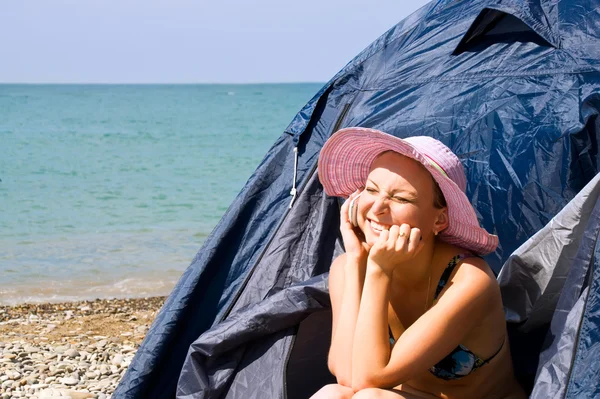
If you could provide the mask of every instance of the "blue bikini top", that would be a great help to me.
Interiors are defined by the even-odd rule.
[[[468,349],[462,345],[460,345],[438,363],[428,370],[437,377],[446,380],[456,380],[468,375],[477,369],[488,363],[502,350],[503,343],[496,353],[487,359],[483,360]],[[474,256],[469,254],[459,254],[452,258],[442,275],[439,282],[434,297],[435,301],[447,283],[454,269],[460,262],[466,258]],[[395,342],[390,329],[390,342],[393,346]]]

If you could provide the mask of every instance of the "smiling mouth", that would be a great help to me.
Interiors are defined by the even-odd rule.
[[[389,230],[390,226],[391,225],[382,224],[370,219],[368,219],[369,225],[372,231],[373,231],[378,234],[382,232],[384,230]]]

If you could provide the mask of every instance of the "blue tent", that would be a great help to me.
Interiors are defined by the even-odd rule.
[[[338,228],[339,199],[325,196],[316,175],[317,156],[326,139],[342,126],[374,127],[400,137],[426,135],[438,138],[458,154],[467,171],[468,193],[483,227],[499,236],[500,247],[486,259],[500,276],[518,376],[534,397],[592,398],[600,394],[600,278],[598,236],[600,217],[598,170],[600,87],[600,1],[548,0],[434,0],[392,28],[351,61],[304,106],[265,157],[187,269],[161,310],[113,396],[120,398],[305,398],[331,379],[325,364],[330,325],[327,272],[333,258],[342,251]]]

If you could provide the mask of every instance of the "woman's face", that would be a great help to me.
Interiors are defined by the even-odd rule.
[[[439,223],[440,215],[445,212],[447,208],[439,209],[434,207],[434,183],[431,174],[418,162],[394,152],[386,152],[378,157],[373,163],[366,184],[358,202],[358,224],[365,236],[366,241],[370,246],[375,243],[383,229],[388,229],[393,225],[401,225],[405,223],[420,229],[423,240],[430,239],[436,229],[441,230]]]

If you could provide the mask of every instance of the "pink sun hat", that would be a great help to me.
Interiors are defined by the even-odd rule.
[[[446,201],[448,209],[449,226],[437,235],[443,241],[469,250],[476,254],[483,255],[493,252],[498,245],[498,237],[489,233],[480,226],[474,209],[466,195],[466,176],[461,162],[451,150],[438,140],[425,136],[419,136],[402,139],[374,129],[355,127],[341,129],[327,140],[320,153],[318,163],[318,175],[326,193],[331,196],[349,197],[351,194],[365,185],[373,161],[383,152],[392,151],[408,157],[422,164],[431,174],[440,187]]]

